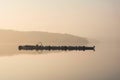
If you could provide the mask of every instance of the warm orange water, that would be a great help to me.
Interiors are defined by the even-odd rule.
[[[120,80],[120,63],[119,65],[120,57],[120,47],[116,44],[98,43],[96,46],[96,51],[84,51],[86,52],[81,51],[61,52],[52,52],[41,54],[34,52],[25,52],[14,51],[14,53],[11,52],[9,50],[3,51],[0,53],[3,54],[2,52],[4,52],[6,55],[1,55],[0,60],[0,80]],[[10,53],[10,54],[12,53],[12,55],[8,55]]]

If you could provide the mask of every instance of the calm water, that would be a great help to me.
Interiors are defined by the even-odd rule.
[[[98,43],[96,46],[96,51],[84,51],[86,52],[81,51],[61,52],[52,52],[41,54],[39,54],[35,52],[20,52],[16,50],[16,51],[10,49],[12,48],[5,49],[6,47],[5,48],[6,44],[4,47],[0,48],[1,53],[0,60],[0,80],[120,80],[120,46],[117,44],[102,43]],[[11,46],[10,44],[6,46]]]

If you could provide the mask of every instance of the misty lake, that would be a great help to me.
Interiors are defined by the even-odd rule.
[[[120,48],[118,44],[100,43],[99,42],[96,46],[96,51],[70,51],[64,52],[66,51],[60,52],[53,52],[41,53],[41,54],[34,51],[33,52],[25,51],[18,51],[15,45],[11,47],[11,44],[7,44],[0,48],[0,80],[120,80],[120,53]]]
[[[120,80],[120,0],[0,0],[0,80]],[[38,45],[48,46],[47,47],[38,48],[44,50],[42,48],[50,50],[52,46],[61,46],[53,49],[58,50],[59,47],[65,50],[70,46],[78,46],[74,48],[69,47],[69,50],[74,49],[85,49],[85,47],[77,47],[80,46],[88,46],[87,49],[93,49],[93,50],[79,51],[37,51]],[[32,46],[32,48],[36,48],[36,51],[25,51],[21,50],[26,48],[21,46],[24,45],[36,45],[36,47]],[[95,52],[94,49],[94,45],[95,47]]]

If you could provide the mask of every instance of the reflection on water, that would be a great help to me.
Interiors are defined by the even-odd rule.
[[[120,66],[119,62],[120,56],[120,52],[119,48],[116,43],[115,45],[107,44],[108,43],[104,44],[100,43],[96,45],[96,51],[84,51],[86,52],[80,51],[62,52],[51,52],[49,53],[47,52],[43,54],[38,54],[37,52],[33,51],[34,52],[24,51],[22,52],[17,50],[17,45],[5,45],[1,48],[0,46],[0,80],[120,80],[120,76],[119,78],[120,72]]]

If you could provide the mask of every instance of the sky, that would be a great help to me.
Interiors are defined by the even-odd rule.
[[[74,34],[75,35],[88,37],[91,36],[95,37],[99,36],[114,36],[120,36],[118,35],[120,28],[120,4],[120,0],[0,0],[0,29],[8,29],[24,31],[43,31],[47,32],[64,33]],[[110,34],[111,32],[112,34],[112,35]]]

